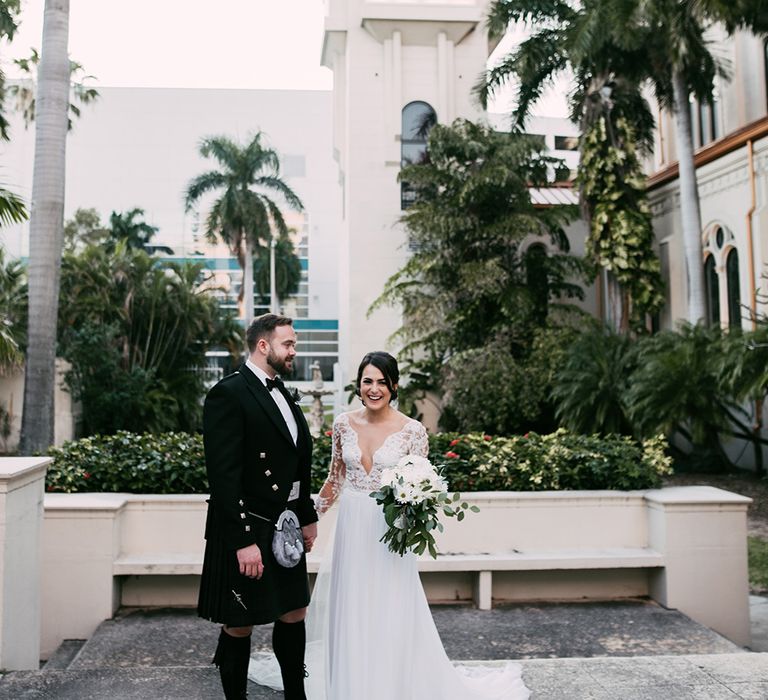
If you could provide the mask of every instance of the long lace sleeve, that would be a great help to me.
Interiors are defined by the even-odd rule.
[[[319,518],[333,505],[340,493],[342,487],[346,478],[346,466],[342,457],[341,434],[340,424],[337,419],[334,423],[332,437],[332,453],[331,462],[328,475],[315,501],[315,508]]]
[[[415,429],[413,431],[411,443],[411,453],[418,456],[427,458],[429,454],[429,448],[428,435],[424,426],[420,423],[416,423]]]

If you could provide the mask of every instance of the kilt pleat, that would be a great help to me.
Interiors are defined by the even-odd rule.
[[[198,602],[198,613],[200,617],[234,627],[266,624],[274,621],[287,612],[308,606],[309,600],[309,589],[305,557],[294,567],[289,569],[279,566],[271,551],[272,525],[263,522],[256,533],[264,564],[264,572],[261,579],[252,579],[240,574],[235,550],[228,549],[216,527],[215,518],[209,518],[207,525],[207,535]]]

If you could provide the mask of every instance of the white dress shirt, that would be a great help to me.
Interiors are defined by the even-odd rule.
[[[295,444],[297,443],[298,437],[298,426],[296,420],[285,396],[277,387],[273,387],[269,392],[283,417]],[[245,363],[248,368],[253,372],[266,388],[266,381],[269,377],[262,369],[257,366],[248,358]]]

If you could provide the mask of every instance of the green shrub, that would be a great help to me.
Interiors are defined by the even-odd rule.
[[[671,472],[671,459],[665,454],[666,442],[661,436],[639,443],[628,437],[612,435],[605,437],[573,434],[561,429],[549,435],[539,435],[532,432],[523,436],[493,437],[479,433],[441,433],[429,436],[430,448],[429,457],[433,464],[441,466],[451,489],[461,491],[523,491],[601,489],[627,490],[660,487],[662,476]],[[331,452],[331,440],[327,434],[315,441],[313,455],[313,491],[319,490],[327,473]]]
[[[462,492],[503,490],[518,491],[600,489],[630,490],[658,487],[662,476],[670,472],[670,458],[665,454],[666,442],[662,437],[639,443],[623,436],[583,436],[560,430],[549,435],[527,434],[523,436],[493,437],[479,433],[466,434],[444,433],[430,436],[430,461],[441,466],[451,488]],[[47,491],[59,492],[207,493],[208,489],[201,436],[181,433],[147,434],[138,435],[122,431],[110,436],[96,436],[68,442],[61,448],[52,448],[50,452],[54,459],[46,478]],[[329,431],[313,441],[312,489],[316,494],[326,477],[331,458],[331,437]]]
[[[138,434],[120,431],[113,435],[88,437],[66,443],[60,448],[51,448],[49,454],[55,458],[48,470],[46,478],[46,490],[56,492],[91,492],[176,493],[207,493],[208,488],[201,435],[184,433]]]

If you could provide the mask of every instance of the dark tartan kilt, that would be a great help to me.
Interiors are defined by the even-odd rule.
[[[217,530],[214,517],[208,517],[206,543],[198,603],[198,616],[233,627],[267,624],[274,621],[287,612],[308,606],[310,597],[305,555],[297,566],[289,569],[279,565],[272,554],[271,543],[274,527],[268,522],[259,523],[257,534],[257,544],[261,550],[264,566],[262,577],[258,580],[240,574],[235,550],[228,550]]]

